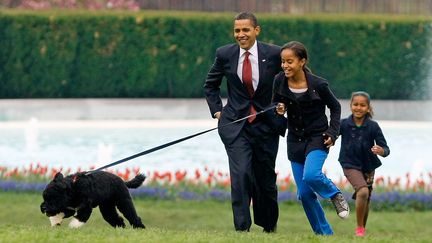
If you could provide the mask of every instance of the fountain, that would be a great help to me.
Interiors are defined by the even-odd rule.
[[[112,158],[113,146],[112,144],[106,144],[102,142],[99,142],[98,146],[97,161],[95,166],[98,167],[100,167],[107,164],[112,162]]]
[[[25,138],[26,152],[30,157],[31,158],[35,158],[35,157],[39,150],[38,138],[39,130],[38,124],[39,122],[37,118],[32,117],[29,121],[25,129]]]

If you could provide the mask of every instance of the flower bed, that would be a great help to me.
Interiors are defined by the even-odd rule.
[[[147,178],[143,186],[137,189],[130,190],[131,194],[137,198],[148,198],[164,200],[172,200],[176,199],[185,200],[211,200],[226,201],[230,200],[230,182],[229,173],[211,170],[205,168],[201,170],[197,168],[191,176],[185,171],[165,172],[155,171],[145,173]],[[406,175],[404,186],[400,177],[395,179],[380,177],[376,178],[374,191],[371,206],[373,210],[389,210],[394,211],[415,210],[419,211],[426,210],[432,210],[432,173],[428,173],[428,180],[425,180],[423,174],[413,182],[409,174]],[[34,192],[38,193],[42,192],[48,182],[56,173],[60,171],[66,175],[72,173],[72,169],[54,168],[49,168],[45,166],[31,164],[24,168],[14,168],[0,167],[0,191],[23,192]],[[298,203],[296,196],[296,188],[291,175],[283,177],[278,175],[277,182],[279,192],[278,197],[279,203]],[[351,204],[355,203],[351,198],[352,192],[352,188],[344,177],[335,182],[339,188],[341,188]],[[141,171],[137,168],[129,169],[128,168],[123,171],[118,171],[110,170],[109,172],[116,174],[125,180],[129,180]],[[328,200],[323,200],[323,207],[332,207]],[[81,171],[80,167],[75,171]],[[95,168],[88,168],[91,170]]]

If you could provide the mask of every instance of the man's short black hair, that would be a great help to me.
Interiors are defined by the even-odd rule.
[[[255,15],[249,12],[242,12],[238,14],[237,14],[234,19],[237,20],[249,19],[252,23],[253,26],[256,27],[258,26],[258,21]]]

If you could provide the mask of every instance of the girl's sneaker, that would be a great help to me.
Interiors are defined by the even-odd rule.
[[[336,195],[331,198],[331,202],[332,202],[337,213],[339,217],[343,219],[347,219],[349,215],[349,207],[348,203],[343,196],[342,193],[338,192]]]
[[[356,236],[360,237],[364,237],[366,233],[366,229],[363,227],[357,227],[355,233]]]

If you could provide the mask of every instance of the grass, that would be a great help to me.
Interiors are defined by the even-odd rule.
[[[135,198],[134,201],[138,212],[147,228],[143,230],[134,230],[129,225],[124,229],[113,229],[102,218],[98,210],[94,210],[92,216],[85,226],[79,229],[69,229],[67,225],[70,219],[65,220],[62,226],[51,228],[47,217],[40,212],[41,195],[33,193],[0,192],[1,209],[0,214],[0,242],[116,242],[262,242],[365,242],[425,242],[429,242],[432,231],[430,224],[432,212],[371,212],[368,227],[368,236],[364,239],[359,239],[353,236],[355,224],[354,214],[347,220],[339,220],[333,210],[326,211],[327,217],[335,232],[333,237],[315,236],[312,232],[300,204],[281,204],[277,234],[264,234],[259,227],[253,225],[250,233],[238,233],[233,230],[231,208],[230,204],[226,202],[208,201],[182,201],[155,200]]]

